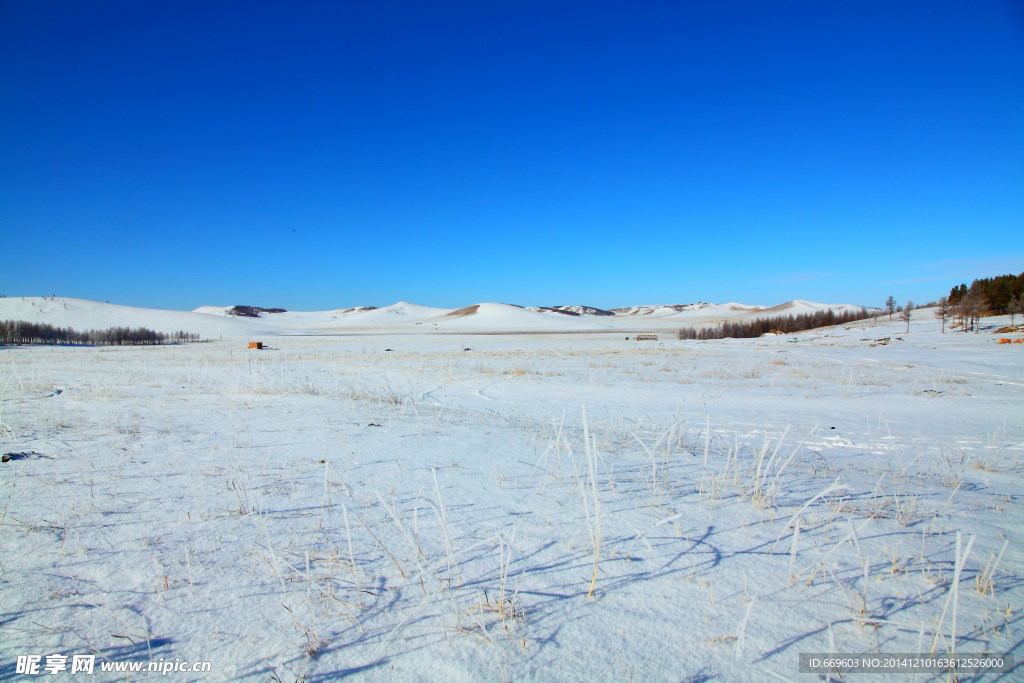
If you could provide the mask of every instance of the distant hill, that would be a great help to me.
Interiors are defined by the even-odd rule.
[[[581,315],[604,316],[615,316],[614,312],[593,307],[587,306],[552,306],[550,307],[536,307],[531,310],[546,311],[578,316]]]
[[[214,315],[195,312],[148,309],[71,298],[53,297],[0,297],[0,320],[21,320],[71,328],[81,331],[107,329],[113,327],[142,327],[166,334],[172,334],[182,331],[199,335],[206,339],[227,338],[244,338],[255,335],[291,334],[291,329],[268,324],[261,319],[240,318],[224,314]]]
[[[22,320],[84,330],[121,326],[144,327],[168,334],[184,331],[208,338],[244,338],[270,335],[387,331],[428,332],[529,332],[636,331],[667,332],[684,327],[712,326],[731,321],[745,321],[763,317],[831,310],[841,312],[860,308],[844,304],[834,305],[798,300],[771,306],[752,306],[735,303],[717,304],[703,302],[688,304],[632,306],[607,310],[581,305],[542,306],[529,308],[513,304],[481,303],[454,309],[437,308],[402,302],[379,308],[360,306],[323,311],[295,311],[246,305],[226,306],[204,306],[191,311],[171,311],[130,307],[62,297],[0,297],[0,320]]]

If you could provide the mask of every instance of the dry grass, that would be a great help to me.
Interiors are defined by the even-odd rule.
[[[476,314],[480,306],[477,304],[461,308],[450,312],[445,316],[454,318],[465,317],[471,315]]]

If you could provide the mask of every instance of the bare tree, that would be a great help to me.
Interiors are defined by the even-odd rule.
[[[890,321],[896,308],[896,302],[895,297],[891,295],[886,299],[885,305],[889,312]]]
[[[951,330],[959,324],[965,332],[966,324],[963,312],[964,312],[964,303],[962,297],[954,302],[950,302]]]
[[[941,322],[941,332],[944,333],[945,320],[949,316],[951,307],[946,296],[942,296],[938,301],[934,313],[935,317],[939,318]]]
[[[914,307],[914,303],[908,300],[906,304],[903,308],[901,312],[901,319],[906,322],[906,333],[909,333],[910,329],[910,323]]]
[[[980,327],[980,318],[987,304],[981,294],[973,290],[969,290],[961,299],[958,305],[958,311],[963,322],[963,328],[965,332],[969,330],[979,331]]]
[[[1024,301],[1022,301],[1021,297],[1017,295],[1012,295],[1009,301],[1007,309],[1011,316],[1011,325],[1015,325],[1015,315],[1020,314],[1024,314]]]

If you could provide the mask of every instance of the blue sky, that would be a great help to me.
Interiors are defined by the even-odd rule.
[[[58,295],[185,310],[206,304],[249,304],[311,310],[409,301],[448,308],[489,300],[528,305],[583,304],[602,306],[703,301],[772,304],[796,298],[879,306],[890,293],[902,302],[933,300],[961,281],[1024,270],[1024,10],[1018,0],[807,2],[614,2],[466,1],[291,2],[10,0],[0,5],[0,295]]]

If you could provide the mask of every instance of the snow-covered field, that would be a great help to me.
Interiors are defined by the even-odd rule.
[[[271,349],[251,352],[237,338],[172,348],[0,348],[0,451],[26,454],[0,466],[0,678],[13,677],[17,654],[96,654],[99,661],[211,661],[212,672],[175,679],[327,680],[346,675],[368,680],[797,680],[799,652],[976,652],[1021,655],[1024,596],[1024,344],[997,344],[993,332],[940,334],[931,311],[918,311],[911,326],[885,319],[782,337],[747,340],[634,342],[612,333],[480,334],[388,333],[387,311],[359,312],[380,329],[342,336],[265,338]],[[448,319],[476,321],[461,331],[482,331],[501,311],[486,309]],[[189,312],[217,325],[278,325]]]

